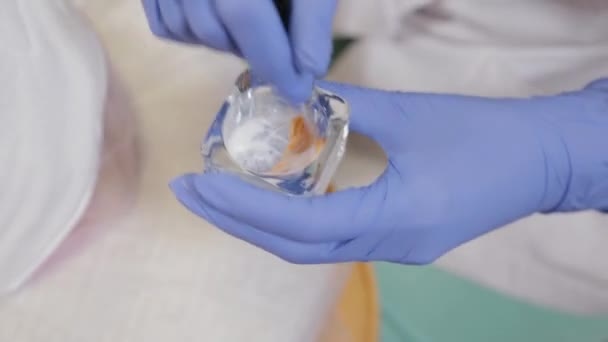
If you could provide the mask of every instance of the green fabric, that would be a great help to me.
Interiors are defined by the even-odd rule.
[[[563,314],[530,305],[499,294],[432,267],[412,267],[390,264],[376,264],[376,271],[378,276],[382,309],[382,342],[419,342],[434,341],[499,342],[525,341],[544,342],[608,342],[608,317],[589,318]]]

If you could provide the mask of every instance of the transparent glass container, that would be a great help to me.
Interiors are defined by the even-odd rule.
[[[277,94],[271,86],[254,77],[247,71],[238,77],[233,92],[229,96],[211,126],[202,146],[202,154],[205,166],[205,172],[230,172],[255,185],[292,195],[301,196],[320,195],[326,192],[334,174],[344,155],[348,136],[349,108],[345,100],[323,89],[316,87],[309,101],[299,106],[294,106]]]

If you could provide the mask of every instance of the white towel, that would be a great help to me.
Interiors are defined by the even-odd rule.
[[[73,8],[62,1],[34,0],[4,0],[0,6],[0,251],[0,294],[14,290],[24,282],[57,247],[76,224],[87,207],[96,182],[102,142],[103,110],[105,99],[106,73],[104,56],[96,38]]]

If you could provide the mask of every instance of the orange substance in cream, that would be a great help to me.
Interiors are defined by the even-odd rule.
[[[290,164],[304,153],[310,153],[310,149],[314,146],[314,154],[315,156],[321,151],[325,144],[325,139],[316,137],[316,136],[303,116],[300,115],[293,119],[291,124],[288,145],[284,154],[280,161],[272,168],[271,172],[276,173],[282,173],[288,171]]]
[[[312,144],[314,138],[312,133],[309,128],[308,128],[304,118],[302,116],[298,116],[293,120],[291,125],[289,143],[287,148],[289,152],[299,154],[305,152]]]

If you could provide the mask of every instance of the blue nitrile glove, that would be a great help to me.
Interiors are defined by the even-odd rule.
[[[324,76],[327,71],[332,51],[332,23],[336,7],[336,0],[292,0],[292,14],[290,18],[289,37],[284,28],[277,10],[272,0],[142,0],[151,31],[160,37],[193,44],[201,44],[218,50],[230,52],[247,60],[254,73],[277,87],[279,91],[294,101],[299,102],[306,100],[310,95],[314,78]]]
[[[390,160],[382,176],[370,186],[345,190],[324,196],[308,198],[292,197],[260,189],[225,174],[186,175],[173,181],[171,187],[180,201],[192,211],[231,235],[249,242],[293,263],[326,263],[356,261],[386,261],[411,264],[427,264],[461,244],[501,226],[534,213],[608,208],[608,80],[590,85],[585,90],[556,96],[525,99],[490,99],[462,96],[391,93],[323,82],[324,87],[346,98],[352,106],[351,128],[372,138],[382,146]]]

